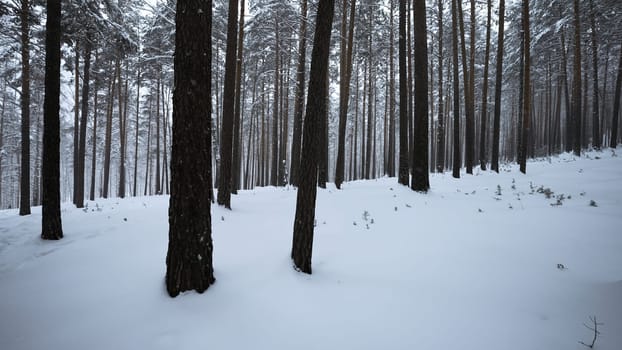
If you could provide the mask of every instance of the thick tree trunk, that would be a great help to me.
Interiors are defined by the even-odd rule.
[[[235,95],[235,78],[237,42],[237,26],[238,0],[230,0],[228,8],[227,41],[225,67],[225,77],[223,95],[223,110],[222,127],[220,149],[220,171],[218,188],[217,203],[231,209],[231,175],[233,126]]]
[[[396,146],[395,137],[395,79],[394,56],[394,13],[393,0],[390,0],[390,15],[389,61],[389,120],[388,124],[389,130],[389,138],[388,145],[389,149],[387,153],[388,157],[388,167],[387,174],[390,178],[396,176],[395,161],[395,150]]]
[[[201,294],[216,280],[213,276],[210,202],[211,180],[211,126],[211,24],[212,6],[211,1],[188,0],[178,2],[176,16],[176,37],[174,61],[175,78],[173,97],[173,133],[171,163],[171,192],[169,214],[169,241],[166,262],[167,267],[166,284],[169,295],[173,297],[184,291],[195,290]]]
[[[590,0],[591,33],[592,45],[593,82],[592,115],[592,145],[595,150],[600,150],[601,146],[601,137],[600,133],[599,98],[598,68],[598,49],[595,16],[595,12],[593,4],[593,0]]]
[[[414,191],[425,192],[430,188],[429,181],[429,163],[428,134],[429,130],[428,123],[428,61],[427,38],[426,13],[425,0],[414,0],[414,63],[415,69],[414,74],[415,92],[414,101],[415,125],[413,141],[413,153],[412,180],[411,187]]]
[[[327,76],[331,30],[334,11],[334,0],[320,0],[318,5],[317,18],[311,64],[308,96],[301,156],[301,174],[298,192],[293,234],[293,242],[291,255],[296,269],[311,275],[311,264],[315,215],[317,170],[319,150],[317,141],[320,137],[319,132],[321,132],[320,124],[327,114],[326,101],[328,95],[327,86]]]
[[[57,240],[63,237],[60,206],[60,118],[59,114],[60,106],[60,75],[61,53],[60,47],[61,43],[61,0],[47,0],[47,15],[45,45],[46,50],[45,67],[44,127],[44,138],[42,172],[42,239],[48,239]]]
[[[20,204],[19,215],[30,215],[31,211],[30,206],[30,132],[30,32],[29,20],[30,10],[30,5],[28,0],[21,0],[21,11],[20,15],[21,29],[21,63],[22,69],[21,90],[21,162],[20,185]]]
[[[500,123],[501,101],[501,95],[503,71],[504,34],[505,4],[505,0],[499,0],[499,21],[498,38],[496,70],[495,95],[494,119],[493,124],[493,143],[492,154],[491,169],[499,174],[499,158],[500,136]]]

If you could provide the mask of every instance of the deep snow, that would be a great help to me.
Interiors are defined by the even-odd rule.
[[[189,292],[171,300],[164,289],[168,200],[167,196],[89,201],[86,211],[63,204],[64,239],[55,243],[40,240],[40,208],[33,208],[33,216],[19,217],[16,210],[0,211],[0,349],[395,349],[455,349],[558,350],[586,349],[578,341],[591,342],[593,333],[584,326],[594,314],[603,325],[595,348],[617,350],[622,344],[622,159],[609,150],[578,159],[568,154],[553,159],[528,162],[528,175],[520,174],[516,166],[505,166],[500,174],[481,172],[454,180],[450,174],[433,174],[429,194],[419,194],[397,184],[394,178],[345,183],[341,192],[329,184],[329,190],[319,190],[312,276],[294,272],[289,257],[296,197],[295,188],[260,188],[232,197],[233,212],[212,206],[215,276],[218,281],[203,294]],[[546,188],[555,193],[546,198]]]

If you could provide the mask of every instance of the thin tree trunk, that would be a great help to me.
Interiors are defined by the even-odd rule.
[[[590,0],[591,33],[592,45],[593,80],[592,117],[592,146],[599,151],[601,147],[600,131],[599,118],[600,120],[599,111],[599,94],[598,71],[598,49],[595,19],[595,12],[593,4],[593,0]]]
[[[396,176],[395,161],[395,150],[396,146],[395,137],[395,79],[394,56],[394,15],[393,0],[390,0],[390,26],[389,63],[389,135],[388,168],[387,174],[391,177]]]
[[[235,98],[233,128],[232,170],[232,177],[231,194],[237,194],[237,191],[240,187],[240,175],[241,161],[240,157],[241,147],[241,134],[242,123],[240,122],[241,110],[241,101],[242,91],[241,93],[242,75],[243,47],[244,33],[244,23],[245,1],[241,1],[239,21],[237,48],[235,94]]]
[[[437,0],[438,6],[438,36],[439,40],[438,57],[439,62],[438,67],[438,113],[437,120],[438,118],[437,136],[436,171],[440,173],[444,172],[445,154],[445,128],[444,119],[443,82],[443,58],[444,60],[443,51],[443,4],[444,0]]]
[[[307,0],[301,0],[301,15],[298,52],[297,79],[296,94],[294,108],[294,120],[291,157],[290,170],[290,183],[295,186],[298,185],[298,181],[300,165],[300,154],[302,138],[302,122],[304,107],[305,79],[306,42],[307,8]]]
[[[95,198],[96,169],[97,161],[97,128],[98,106],[99,79],[99,74],[95,76],[94,97],[94,113],[93,122],[92,145],[91,174],[91,182],[90,187],[89,200],[93,201]],[[98,61],[99,62],[97,49],[95,52],[95,66],[99,67]]]
[[[135,137],[134,160],[134,165],[133,188],[133,196],[136,197],[137,193],[138,157],[139,131],[140,109],[140,103],[141,71],[140,56],[138,57],[139,61],[137,75],[136,111],[135,130]]]
[[[614,97],[613,112],[611,128],[610,147],[612,148],[616,148],[618,143],[618,123],[620,108],[620,101],[622,89],[622,45],[620,45],[620,54],[616,82]]]
[[[484,73],[482,95],[481,120],[480,143],[480,164],[481,170],[486,170],[487,159],[487,152],[486,137],[488,132],[487,127],[487,119],[488,111],[487,107],[488,97],[488,84],[489,66],[490,44],[491,18],[491,9],[492,7],[491,0],[487,0],[487,19],[486,42],[484,69]]]
[[[31,195],[30,186],[30,91],[30,28],[29,24],[30,8],[29,0],[21,0],[21,10],[20,14],[21,30],[21,64],[22,70],[21,89],[21,161],[20,184],[20,204],[19,215],[31,215],[30,204]]]
[[[523,107],[522,135],[520,165],[520,170],[524,175],[526,172],[526,164],[528,145],[528,137],[530,130],[531,97],[531,86],[530,63],[531,59],[530,48],[530,31],[529,8],[529,0],[523,0],[523,16],[522,20],[523,24],[524,41],[523,48],[524,56],[524,74],[523,91],[524,95],[522,109]]]
[[[460,178],[461,161],[460,138],[460,103],[459,99],[460,93],[459,87],[458,60],[458,29],[457,7],[456,2],[461,0],[452,0],[452,54],[453,76],[453,146],[453,178]]]
[[[87,38],[84,44],[84,57],[82,99],[82,107],[80,124],[79,143],[78,166],[77,178],[78,182],[76,188],[75,204],[77,208],[83,208],[84,206],[85,169],[86,145],[87,122],[88,114],[88,107],[90,75],[91,52],[92,48],[90,40],[90,35],[87,34]]]
[[[407,38],[406,33],[406,0],[399,0],[399,71],[400,115],[400,126],[399,135],[400,139],[399,164],[398,183],[408,186],[409,182],[409,152],[408,135],[409,127],[408,98],[409,94],[407,78],[407,63],[406,42]]]
[[[581,148],[581,124],[582,120],[581,116],[582,112],[581,89],[582,85],[581,78],[582,80],[581,71],[581,46],[579,4],[578,0],[574,0],[574,41],[573,82],[572,101],[573,129],[574,134],[573,137],[573,151],[576,156],[580,156]]]
[[[74,48],[75,49],[74,72],[74,117],[73,140],[73,201],[72,199],[73,204],[77,204],[78,187],[79,179],[78,181],[79,155],[79,112],[80,108],[79,101],[79,43],[76,41]]]
[[[114,93],[116,85],[116,71],[112,78],[108,96],[108,106],[106,127],[105,138],[105,145],[104,168],[103,190],[102,197],[104,198],[108,198],[108,193],[110,178],[110,170],[111,148],[112,124],[112,113],[114,102]]]
[[[499,174],[499,163],[500,129],[501,96],[503,72],[504,33],[505,5],[505,0],[499,0],[499,23],[498,36],[496,72],[495,93],[494,122],[493,120],[493,143],[492,154],[491,169]]]

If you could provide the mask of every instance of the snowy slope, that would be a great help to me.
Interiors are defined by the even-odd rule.
[[[522,175],[514,165],[497,174],[483,172],[457,180],[446,174],[432,174],[430,194],[419,194],[397,184],[395,178],[345,183],[342,190],[319,190],[312,276],[294,272],[289,258],[296,193],[295,188],[261,188],[232,197],[233,212],[214,206],[212,211],[216,283],[204,294],[188,293],[171,300],[164,289],[168,196],[89,201],[87,210],[78,210],[68,204],[63,207],[64,239],[58,242],[40,241],[40,208],[34,208],[31,217],[19,217],[16,210],[0,211],[0,349],[332,349],[560,349],[585,349],[578,341],[591,342],[592,332],[583,326],[593,314],[604,324],[596,348],[618,350],[622,342],[622,157],[607,151],[576,160],[570,155],[528,163],[528,175]]]

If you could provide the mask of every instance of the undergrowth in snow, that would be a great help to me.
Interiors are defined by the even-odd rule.
[[[232,211],[212,206],[215,282],[204,294],[189,292],[171,300],[164,288],[165,260],[168,238],[168,196],[97,200],[80,210],[67,203],[62,208],[65,239],[54,242],[40,240],[41,207],[33,208],[33,215],[19,218],[16,210],[0,211],[0,349],[294,349],[539,349],[554,350],[583,349],[591,342],[590,317],[597,316],[600,334],[595,348],[619,350],[622,338],[622,159],[609,150],[576,158],[569,154],[529,162],[525,176],[513,165],[504,165],[500,174],[479,171],[455,180],[450,173],[431,175],[431,191],[426,194],[415,193],[392,178],[345,183],[341,191],[330,185],[318,193],[312,276],[295,272],[289,259],[296,197],[296,188],[258,188],[232,197]]]

